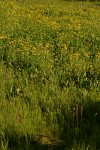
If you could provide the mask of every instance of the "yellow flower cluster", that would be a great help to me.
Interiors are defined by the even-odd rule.
[[[6,31],[9,36],[5,34],[1,31],[0,40],[8,39],[9,38],[8,42],[6,43],[8,47],[10,47],[16,53],[20,52],[24,58],[24,56],[30,57],[30,54],[38,56],[40,54],[45,56],[48,61],[52,54],[51,53],[54,48],[54,44],[56,40],[56,45],[58,48],[60,52],[62,57],[66,54],[69,48],[71,46],[69,54],[70,56],[70,61],[75,62],[76,60],[80,62],[81,60],[81,52],[85,58],[89,60],[90,54],[91,53],[86,50],[85,50],[90,44],[85,46],[81,44],[85,38],[85,36],[89,34],[94,35],[94,38],[99,33],[97,30],[100,24],[99,23],[99,19],[100,15],[98,10],[94,7],[93,8],[89,7],[87,8],[86,4],[80,5],[82,4],[76,4],[71,3],[67,6],[63,5],[57,7],[56,4],[51,5],[53,4],[48,5],[48,8],[44,3],[42,4],[25,5],[24,4],[22,8],[18,3],[11,1],[13,2],[6,2],[2,3],[2,7],[1,5],[2,10],[5,9],[5,12],[1,11],[5,14],[5,19],[2,23],[2,31]],[[99,60],[99,53],[95,55]],[[79,48],[79,51],[77,51],[77,47],[80,47],[80,44],[82,48]],[[70,45],[72,40],[73,45],[74,46]],[[95,29],[95,33],[93,33],[93,29]],[[75,39],[77,41],[74,43]],[[72,52],[75,51],[75,53]],[[6,25],[5,23],[6,20]]]

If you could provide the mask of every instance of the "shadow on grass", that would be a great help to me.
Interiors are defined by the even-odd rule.
[[[73,124],[70,129],[69,135],[66,134],[65,138],[65,142],[69,143],[69,146],[74,145],[74,143],[76,143],[75,145],[78,146],[78,144],[81,145],[83,145],[83,143],[86,150],[88,146],[92,147],[89,149],[94,150],[99,150],[100,148],[100,102],[94,102],[96,103],[90,102],[89,103],[85,103],[87,104],[83,106],[82,118],[79,116],[81,116],[80,113],[80,107],[77,111],[77,113],[75,117],[76,117],[74,121],[71,123]],[[64,132],[65,134],[67,130],[66,127]],[[70,138],[69,139],[69,140],[66,139]],[[70,147],[71,149],[73,148],[71,147]],[[73,117],[72,119],[74,119]],[[72,144],[71,142],[72,140]]]
[[[98,103],[92,103],[85,106],[84,105],[83,117],[81,121],[79,122],[78,120],[78,126],[74,124],[70,124],[70,127],[66,126],[63,127],[63,131],[60,136],[60,139],[62,140],[56,141],[55,139],[55,142],[52,138],[48,137],[44,137],[50,141],[44,144],[41,141],[40,143],[42,136],[38,136],[37,141],[35,136],[34,138],[33,135],[22,135],[18,134],[15,132],[11,132],[6,129],[4,135],[7,142],[8,140],[8,149],[11,150],[69,150],[74,148],[72,147],[76,147],[75,150],[76,150],[78,146],[83,147],[84,145],[84,150],[85,150],[89,145],[91,150],[99,150],[100,146],[100,102],[96,102]],[[79,117],[78,119],[80,119]],[[73,123],[75,123],[74,121]]]
[[[5,134],[6,143],[8,140],[8,144],[7,146],[9,150],[62,150],[60,149],[64,150],[65,146],[63,142],[63,144],[59,144],[55,142],[56,143],[52,142],[52,144],[46,143],[48,144],[43,144],[37,140],[35,140],[35,136],[34,138],[31,134],[31,136],[27,134],[28,135],[20,135],[14,132],[15,133],[8,133],[6,129]],[[40,137],[41,139],[40,135],[38,138]]]

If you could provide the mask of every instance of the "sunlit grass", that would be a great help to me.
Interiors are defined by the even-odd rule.
[[[76,130],[74,129],[75,125],[73,127],[73,109],[77,104],[84,106],[84,109],[88,109],[88,119],[95,121],[96,116],[98,117],[99,107],[91,111],[90,105],[94,107],[96,102],[100,105],[100,88],[99,90],[100,82],[100,31],[100,13],[99,6],[92,3],[73,2],[51,1],[25,1],[22,8],[22,1],[5,1],[0,2],[0,11],[1,9],[0,18],[1,25],[0,38],[0,109],[0,131],[1,145],[2,150],[7,149],[10,137],[14,133],[20,137],[24,135],[27,140],[31,139],[31,135],[34,137],[38,135],[47,136],[51,138],[49,139],[44,138],[49,143],[51,139],[61,140],[65,140],[68,138],[70,142],[68,144],[74,147],[73,150],[75,149],[96,149],[95,141],[92,148],[90,140],[87,144],[88,137],[85,144],[83,141],[83,146],[74,141],[73,135],[78,136]],[[97,135],[94,135],[93,139],[98,139]],[[26,142],[26,148],[30,144]],[[69,134],[65,133],[68,129]],[[66,123],[67,118],[68,120],[67,126]],[[93,133],[93,129],[91,129],[91,133]],[[27,138],[27,134],[30,136]],[[77,148],[75,148],[76,144]]]

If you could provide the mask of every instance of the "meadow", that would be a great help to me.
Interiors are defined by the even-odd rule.
[[[99,150],[100,146],[100,90],[100,2],[69,2],[61,0],[32,0],[1,0],[0,3],[0,67],[0,150],[76,150]]]

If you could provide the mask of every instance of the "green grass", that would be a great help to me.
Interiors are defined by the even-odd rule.
[[[48,1],[20,1],[5,1],[0,1],[0,20],[1,24],[0,31],[0,137],[1,141],[0,148],[2,150],[13,150],[17,149],[24,150],[22,149],[30,150],[34,145],[34,149],[51,149],[90,150],[99,150],[99,143],[100,119],[99,121],[100,113],[100,18],[100,12],[99,3],[77,2],[55,1],[50,0]],[[83,113],[81,117],[82,111],[81,108],[83,108]],[[78,104],[78,110],[76,109]]]

